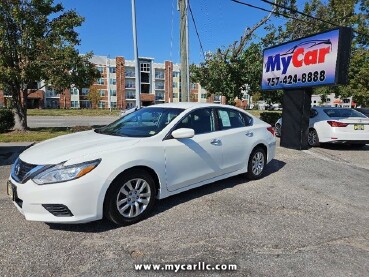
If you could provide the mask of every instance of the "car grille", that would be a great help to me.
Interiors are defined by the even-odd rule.
[[[60,204],[42,204],[42,205],[46,210],[52,214],[57,217],[69,217],[73,216],[72,212],[69,210],[67,206]]]
[[[29,164],[19,159],[18,158],[15,164],[14,163],[13,169],[11,174],[12,178],[18,182],[23,182],[27,174],[33,169],[37,167],[37,165]],[[19,166],[19,170],[18,168]]]

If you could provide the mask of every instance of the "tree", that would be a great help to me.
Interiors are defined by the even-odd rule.
[[[97,108],[100,100],[101,100],[101,96],[99,91],[95,86],[91,86],[89,89],[88,96],[87,94],[87,99],[91,102],[92,108]]]
[[[13,106],[16,122],[16,129],[27,130],[27,98],[36,82],[44,80],[46,85],[52,84],[55,89],[62,91],[73,83],[77,83],[77,75],[71,73],[79,71],[83,72],[84,66],[88,65],[88,56],[80,56],[75,48],[80,42],[78,34],[74,29],[82,24],[84,19],[74,11],[64,11],[64,7],[60,4],[54,4],[54,0],[1,0],[0,6],[0,88],[12,95]],[[76,71],[76,65],[81,66]]]
[[[242,91],[247,83],[250,87],[250,94],[258,92],[260,88],[262,69],[262,51],[261,44],[256,42],[252,42],[253,38],[253,34],[256,30],[267,22],[273,13],[283,13],[284,11],[274,6],[271,12],[251,28],[247,27],[240,40],[235,42],[227,48],[223,49],[218,49],[214,52],[206,53],[205,61],[197,65],[191,65],[190,70],[190,75],[192,82],[198,82],[211,94],[224,95],[227,99],[228,104],[233,104],[235,98],[242,99]],[[281,4],[283,3],[287,5],[294,2],[294,0],[275,0],[274,3]]]

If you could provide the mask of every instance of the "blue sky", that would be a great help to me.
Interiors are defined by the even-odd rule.
[[[81,40],[80,52],[93,51],[95,55],[101,55],[113,57],[123,55],[126,59],[133,60],[132,20],[131,15],[131,0],[110,0],[106,1],[96,0],[60,0],[66,9],[73,9],[86,19],[84,23],[78,30]],[[177,0],[136,0],[136,13],[139,56],[152,57],[155,62],[162,62],[166,60],[171,60],[176,63],[180,62],[179,51],[179,13],[177,9]],[[213,51],[220,47],[226,47],[240,38],[246,28],[254,25],[267,13],[226,0],[189,0],[193,12],[203,46],[205,51]],[[192,21],[189,14],[189,34],[190,62],[198,63],[204,61]],[[270,9],[270,6],[258,0],[244,0],[248,3]],[[278,24],[283,21],[272,16],[272,22]],[[261,29],[256,34],[261,37],[265,32]]]

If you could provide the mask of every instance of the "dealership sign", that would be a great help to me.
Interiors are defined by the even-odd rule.
[[[346,84],[349,58],[351,45],[352,33],[351,28],[339,28],[307,37],[264,50],[263,61],[262,90],[266,90],[285,89],[307,87],[327,85]]]

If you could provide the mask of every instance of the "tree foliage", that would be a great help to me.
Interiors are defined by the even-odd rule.
[[[92,107],[93,108],[97,109],[100,99],[101,101],[101,96],[99,91],[95,86],[91,86],[88,93],[87,98],[91,103]]]
[[[16,120],[16,129],[26,130],[27,126],[27,98],[34,83],[43,80],[47,85],[51,84],[56,89],[61,91],[72,84],[80,82],[80,77],[84,76],[84,80],[93,80],[98,75],[94,72],[84,70],[86,65],[90,67],[88,59],[91,55],[80,56],[76,48],[80,41],[75,28],[81,25],[84,19],[74,11],[65,11],[61,4],[54,4],[54,0],[1,0],[0,6],[0,88],[9,93],[12,97]],[[75,74],[79,70],[82,74]]]
[[[242,99],[242,90],[245,90],[245,85],[249,85],[249,94],[257,93],[260,89],[262,66],[262,46],[259,42],[255,42],[253,34],[259,28],[265,24],[274,13],[285,13],[285,11],[273,6],[272,11],[252,27],[247,27],[244,32],[239,41],[236,41],[228,47],[223,49],[218,49],[214,52],[208,52],[204,61],[198,65],[191,65],[190,70],[191,78],[192,82],[199,82],[210,94],[225,95],[229,104],[234,103],[235,98]],[[295,0],[275,0],[273,3],[289,5],[293,4]],[[269,91],[269,95],[277,96]]]

